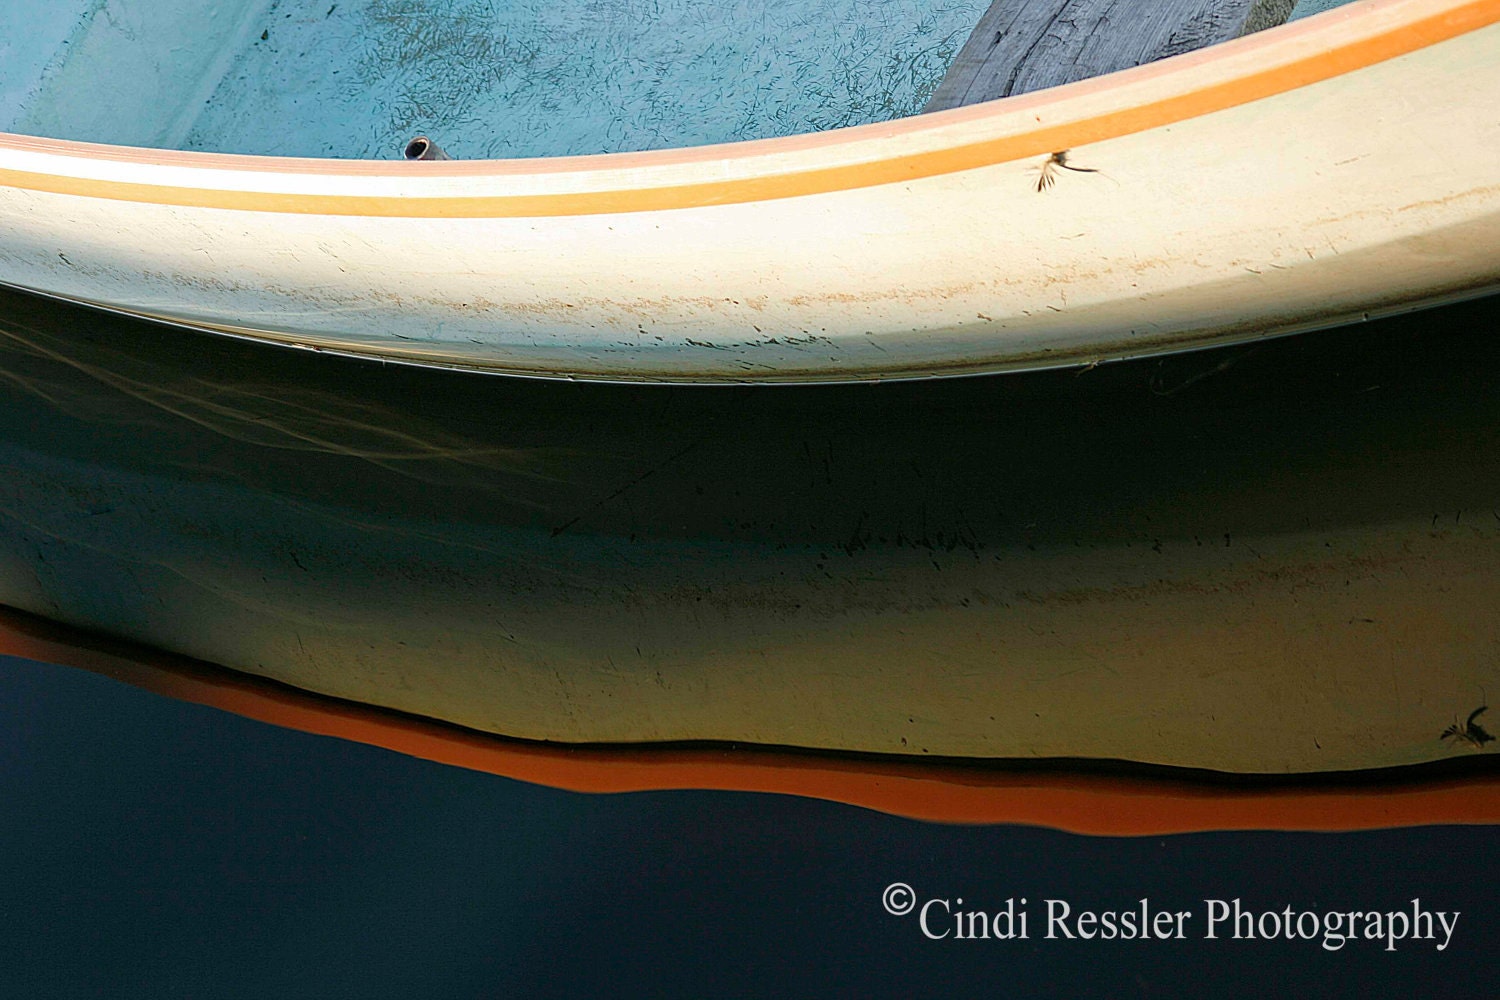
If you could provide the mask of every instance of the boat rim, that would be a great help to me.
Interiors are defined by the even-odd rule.
[[[0,154],[10,154],[10,164],[0,167],[0,184],[26,190],[168,205],[303,214],[436,218],[594,215],[747,203],[908,182],[1056,152],[1167,126],[1319,83],[1500,23],[1500,0],[1365,0],[1168,59],[1032,93],[890,121],[782,137],[679,148],[526,159],[425,161],[320,159],[157,149],[0,133]],[[475,193],[471,183],[480,178],[519,186],[512,190]]]
[[[0,605],[0,654],[79,669],[150,692],[287,729],[360,743],[424,760],[567,791],[590,793],[703,790],[791,795],[849,805],[905,818],[952,824],[1020,824],[1096,836],[1133,837],[1240,830],[1343,832],[1435,825],[1500,825],[1500,772],[1493,757],[1454,758],[1428,764],[1350,772],[1248,775],[1112,761],[1050,759],[1041,761],[934,759],[737,744],[564,744],[513,739],[389,709],[337,699],[127,641],[104,637]]]

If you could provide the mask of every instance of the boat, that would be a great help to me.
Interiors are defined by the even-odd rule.
[[[141,646],[105,640],[0,607],[0,653],[83,670],[178,700],[207,706],[280,727],[374,746],[416,758],[564,790],[594,794],[683,790],[708,790],[790,795],[849,805],[927,822],[1041,826],[1089,836],[1138,837],[1239,830],[1342,832],[1441,825],[1494,825],[1500,822],[1500,774],[1471,767],[1401,768],[1361,775],[1329,774],[1240,782],[1173,769],[1083,767],[1077,762],[985,768],[951,760],[917,762],[889,755],[839,756],[731,745],[684,747],[571,746],[501,739],[426,719],[331,699]]]
[[[332,698],[539,746],[632,748],[733,745],[947,762],[1118,761],[1218,775],[1315,775],[1494,760],[1495,743],[1442,736],[1500,690],[1494,608],[1500,597],[1500,416],[1494,298],[1301,337],[1081,370],[877,384],[690,389],[509,379],[284,351],[0,291],[0,605],[111,641],[125,641]]]
[[[1089,832],[1143,833],[1256,825],[1332,830],[1420,822],[1496,822],[1493,745],[1481,710],[1498,690],[1500,393],[1494,392],[1498,194],[1481,94],[1499,71],[1500,2],[1368,0],[1238,41],[1098,80],[889,124],[726,146],[529,161],[343,162],[91,145],[71,139],[0,137],[0,653],[82,667],[249,715],[563,787],[605,790],[693,785],[819,795],[930,820],[1038,822]],[[750,313],[780,318],[750,339],[731,327]],[[766,294],[720,300],[736,281]],[[1272,336],[1334,323],[1315,337]]]
[[[1492,155],[1500,130],[1486,102],[1500,84],[1500,0],[1367,0],[1206,49],[1045,91],[888,122],[726,145],[538,159],[391,162],[251,156],[0,134],[0,283],[94,307],[254,340],[401,362],[560,379],[686,383],[871,381],[1092,364],[1337,325],[1492,291],[1500,282],[1500,195]],[[159,39],[158,73],[211,71],[206,56],[184,69],[179,27],[131,35]]]

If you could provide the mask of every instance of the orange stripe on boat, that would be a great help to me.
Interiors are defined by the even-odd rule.
[[[1165,126],[1294,90],[1449,40],[1500,21],[1500,0],[1475,0],[1275,67],[1121,110],[984,141],[855,164],[779,172],[727,180],[560,194],[397,197],[240,191],[82,178],[0,168],[0,185],[48,193],[174,206],[317,215],[428,218],[544,217],[639,212],[764,201],[904,182],[1047,154]],[[753,158],[860,141],[857,129],[742,144],[740,154],[726,158],[724,146],[542,161],[539,167],[523,161],[485,161],[430,164],[368,164],[126,149],[55,140],[0,139],[0,144],[122,162],[301,174],[416,177],[413,167],[433,177],[500,176],[525,162],[528,174],[554,173],[566,165],[579,165],[577,172]],[[951,125],[959,116],[984,117],[1000,104],[1009,112],[1023,97],[908,119],[885,127],[888,135],[904,135]],[[1065,95],[1036,98],[1035,110],[1048,109],[1083,89],[1118,86],[1121,73],[1068,86]],[[1220,56],[1223,45],[1177,58],[1175,66],[1193,66]],[[1272,47],[1280,41],[1251,38],[1225,44]],[[1142,75],[1176,70],[1156,64],[1124,72]]]
[[[1341,783],[1240,786],[1182,779],[1059,773],[1009,773],[994,767],[824,755],[771,749],[596,748],[523,742],[319,696],[182,657],[88,635],[21,612],[0,608],[0,653],[88,670],[156,693],[295,730],[368,744],[427,760],[567,790],[598,793],[696,789],[789,794],[859,806],[899,816],[950,823],[1008,823],[1043,826],[1094,836],[1139,836],[1225,830],[1344,831],[1442,824],[1500,824],[1500,772],[1434,780],[1391,781],[1389,773],[1366,785]]]

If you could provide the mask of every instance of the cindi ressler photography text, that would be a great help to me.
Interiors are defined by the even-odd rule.
[[[922,897],[905,882],[887,885],[881,900],[887,912],[898,917],[913,916],[920,934],[933,941],[1149,941],[1194,940],[1234,942],[1314,941],[1327,951],[1372,944],[1387,952],[1418,942],[1444,952],[1452,942],[1461,913],[1429,909],[1416,897],[1402,905],[1372,908],[1336,906],[1250,906],[1239,899],[1206,898],[1191,906],[1160,906],[1143,897],[1129,905],[1110,908],[1082,907],[1064,899],[1008,897],[997,905],[984,906],[957,896]]]

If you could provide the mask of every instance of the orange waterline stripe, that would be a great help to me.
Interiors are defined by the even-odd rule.
[[[1172,779],[1052,773],[1010,774],[996,770],[916,762],[834,758],[765,749],[586,748],[525,743],[314,695],[184,658],[124,643],[96,640],[60,625],[7,609],[0,609],[0,653],[88,670],[163,695],[291,729],[368,744],[423,759],[567,790],[596,793],[680,789],[699,789],[786,794],[843,803],[910,818],[953,823],[1015,823],[1101,836],[1139,836],[1222,830],[1344,831],[1439,824],[1500,824],[1500,775],[1482,775],[1406,785],[1384,782],[1364,788],[1292,786],[1281,788],[1219,786]]]
[[[1500,0],[1474,0],[1468,4],[1389,29],[1383,33],[1299,59],[1285,65],[1127,109],[997,139],[864,163],[729,180],[633,189],[562,194],[410,197],[300,194],[231,191],[78,178],[0,168],[0,184],[41,192],[185,207],[214,208],[277,213],[412,218],[483,218],[564,216],[640,212],[756,202],[911,181],[1039,155],[1145,131],[1279,94],[1428,47],[1500,21]]]

